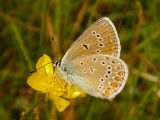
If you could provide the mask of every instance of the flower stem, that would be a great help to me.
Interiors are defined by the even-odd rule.
[[[86,120],[89,112],[89,110],[93,101],[93,97],[90,97],[89,103],[88,104],[86,108],[86,111],[84,116],[84,120]]]
[[[34,109],[35,108],[44,100],[44,97],[42,97],[34,104],[33,105],[25,114],[26,115],[21,116],[20,120],[26,120],[26,117],[28,117]]]

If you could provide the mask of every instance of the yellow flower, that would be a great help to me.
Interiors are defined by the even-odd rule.
[[[60,78],[57,73],[58,73],[57,67],[53,67],[53,65],[51,62],[51,61],[50,57],[44,54],[43,55],[38,61],[36,65],[37,72],[35,72],[28,78],[27,82],[29,86],[38,91],[44,93],[46,93],[46,97],[47,97],[53,101],[58,110],[58,111],[62,112],[64,110],[68,107],[70,103],[67,99],[79,97],[85,97],[86,94],[75,86],[70,86],[66,83],[64,79]]]

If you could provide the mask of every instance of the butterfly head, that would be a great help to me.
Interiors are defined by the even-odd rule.
[[[57,60],[55,63],[55,67],[56,66],[60,67],[61,65],[61,60]]]

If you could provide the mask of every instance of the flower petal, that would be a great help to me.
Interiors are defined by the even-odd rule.
[[[63,111],[69,106],[70,102],[60,97],[58,97],[53,94],[48,97],[52,100],[53,100],[53,101],[55,105],[58,110],[58,111],[62,112]]]
[[[44,93],[48,92],[44,90],[44,86],[43,82],[44,84],[44,79],[41,79],[41,77],[39,73],[37,72],[33,73],[29,78],[28,77],[27,84],[34,89],[43,93]]]
[[[35,71],[29,78],[28,77],[27,84],[34,89],[43,93],[45,93],[49,92],[50,88],[51,84],[50,86],[50,81],[54,78],[53,69],[53,64],[50,63],[51,61],[50,57],[44,54],[43,55],[38,61],[36,65],[36,69],[38,69],[36,73]],[[51,64],[48,64],[49,63]]]
[[[82,97],[86,97],[86,93],[81,90],[75,86],[74,85],[70,86],[68,84],[66,90],[67,88],[67,90],[63,96],[62,94],[62,97],[67,98],[71,98]]]
[[[36,64],[36,69],[39,69],[39,70],[36,71],[41,73],[41,74],[46,74],[47,73],[47,74],[53,74],[53,64],[51,63],[52,62],[49,56],[45,54],[43,54],[43,56],[38,60],[37,64]],[[40,67],[41,69],[39,69]],[[43,66],[45,66],[43,67]],[[42,68],[41,68],[42,67]]]

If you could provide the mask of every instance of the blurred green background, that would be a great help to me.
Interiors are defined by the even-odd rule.
[[[84,30],[96,20],[104,16],[109,17],[113,22],[117,28],[122,48],[121,53],[121,57],[127,64],[129,68],[129,77],[126,86],[122,91],[113,101],[103,100],[89,96],[85,98],[78,98],[71,100],[71,105],[62,113],[58,112],[51,101],[41,102],[26,118],[26,120],[81,120],[85,119],[90,120],[108,120],[106,119],[115,120],[117,119],[122,120],[138,120],[142,119],[149,120],[160,120],[160,84],[159,80],[160,68],[160,0],[112,0],[62,0],[0,0],[0,79],[0,120],[17,120],[38,101],[40,92],[38,93],[28,86],[26,82],[30,72],[35,69],[35,65],[40,56],[44,53],[48,54],[54,60],[58,59],[58,56],[50,36],[53,36],[60,51],[62,57],[69,47]]]

